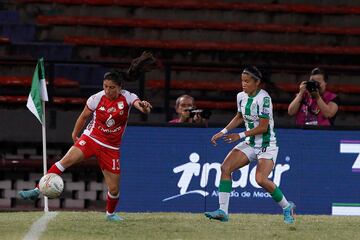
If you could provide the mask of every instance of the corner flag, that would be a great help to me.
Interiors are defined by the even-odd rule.
[[[43,108],[41,101],[48,101],[48,97],[45,79],[44,62],[42,57],[41,59],[39,59],[37,64],[33,75],[31,89],[26,106],[36,117],[43,125],[42,117],[44,109]]]
[[[36,117],[40,122],[42,126],[42,136],[43,158],[43,174],[45,175],[47,172],[47,168],[46,137],[46,129],[45,106],[45,101],[48,101],[48,97],[45,79],[44,63],[43,58],[40,58],[37,64],[33,75],[31,89],[28,99],[27,103],[27,107]],[[44,211],[47,212],[49,211],[48,206],[48,198],[44,195]]]

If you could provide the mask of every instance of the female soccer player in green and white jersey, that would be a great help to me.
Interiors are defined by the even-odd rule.
[[[219,202],[220,208],[212,212],[205,212],[205,217],[222,221],[228,221],[228,210],[230,194],[232,187],[232,180],[231,176],[232,172],[248,164],[253,161],[258,161],[255,178],[259,185],[271,194],[272,198],[282,207],[284,216],[284,223],[294,223],[293,211],[295,207],[294,203],[288,202],[283,193],[268,177],[272,170],[276,161],[278,150],[274,129],[274,125],[271,98],[267,92],[260,88],[262,78],[262,74],[256,67],[252,66],[244,69],[241,76],[243,92],[238,93],[237,98],[237,102],[238,112],[225,128],[212,137],[211,141],[215,146],[218,139],[223,138],[226,143],[233,143],[245,137],[245,140],[234,147],[229,153],[224,160],[221,167],[221,178],[219,188]],[[243,122],[245,122],[246,131],[239,133],[235,133],[227,134],[227,132],[239,126]]]

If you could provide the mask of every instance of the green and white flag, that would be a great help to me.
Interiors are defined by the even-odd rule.
[[[42,118],[43,112],[44,110],[42,105],[42,101],[48,101],[48,97],[45,79],[45,74],[43,57],[39,59],[34,72],[32,80],[31,90],[28,99],[26,107],[35,115],[38,120],[42,123]]]

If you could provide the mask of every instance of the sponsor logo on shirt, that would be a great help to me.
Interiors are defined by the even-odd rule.
[[[103,126],[98,126],[98,129],[105,133],[114,133],[120,131],[122,127],[120,126],[114,129],[109,129],[101,127]]]

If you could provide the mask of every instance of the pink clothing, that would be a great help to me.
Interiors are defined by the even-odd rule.
[[[326,118],[324,117],[317,104],[316,99],[311,98],[311,97],[308,93],[304,93],[303,99],[301,104],[299,110],[296,115],[296,124],[299,125],[310,125],[329,126],[333,124],[331,120],[333,119]],[[337,95],[328,91],[325,91],[322,96],[321,96],[325,103],[327,104],[331,101],[335,99]]]
[[[171,123],[180,123],[180,118],[175,118],[177,119],[174,119],[168,122]]]

